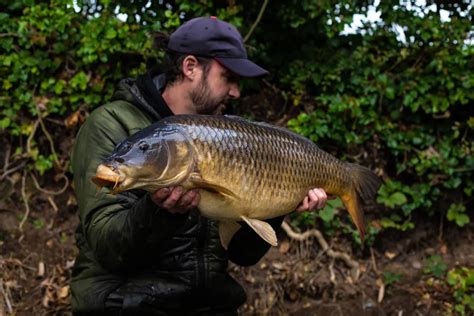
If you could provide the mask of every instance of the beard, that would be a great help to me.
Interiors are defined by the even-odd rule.
[[[222,97],[215,97],[211,95],[211,91],[208,85],[207,77],[203,77],[196,88],[190,92],[189,96],[195,107],[197,114],[210,114],[212,115],[221,114],[225,108],[226,96]]]

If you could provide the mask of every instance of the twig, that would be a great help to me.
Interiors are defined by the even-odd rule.
[[[329,265],[330,279],[330,281],[334,284],[332,285],[337,286],[336,277],[334,270],[334,258]]]
[[[283,222],[282,225],[283,230],[285,231],[290,238],[302,241],[312,236],[316,238],[319,244],[323,251],[327,253],[328,256],[335,259],[339,259],[345,262],[346,265],[351,268],[352,278],[353,276],[354,281],[357,281],[360,275],[360,270],[358,262],[352,260],[348,254],[330,249],[328,244],[319,230],[315,229],[309,230],[303,233],[296,233],[290,226],[287,222]]]
[[[39,119],[37,119],[34,124],[31,133],[27,139],[26,147],[27,151],[27,155],[29,155],[31,151],[31,142],[35,134],[39,123]]]
[[[1,258],[0,263],[5,264],[10,264],[15,265],[21,268],[24,268],[31,271],[36,271],[36,268],[26,265],[23,262],[16,258],[10,258],[8,259],[2,259]],[[24,261],[26,259],[25,257]]]
[[[264,0],[264,2],[261,8],[256,20],[255,21],[252,25],[249,31],[244,38],[244,44],[248,40],[253,32],[260,21],[262,17],[268,3],[268,0]]]
[[[374,253],[372,246],[370,249],[371,255],[371,260],[374,271],[378,277],[379,275],[380,277],[380,273],[377,267]]]
[[[65,192],[65,191],[69,185],[69,181],[67,177],[63,174],[61,176],[65,181],[65,183],[63,187],[59,190],[57,191],[53,191],[47,190],[41,187],[38,182],[36,178],[33,173],[29,173],[32,177],[36,188],[40,191],[46,194],[53,195],[59,195]]]
[[[438,242],[441,243],[443,242],[443,232],[444,222],[445,212],[442,212],[442,216],[440,218],[439,232],[438,237]]]
[[[8,170],[1,175],[0,176],[0,181],[4,180],[9,174],[13,173],[18,170],[23,168],[25,166],[26,162],[27,161],[22,161],[19,165]]]
[[[20,36],[16,33],[9,32],[7,33],[0,33],[0,37],[6,37],[10,36],[14,37],[18,37]]]
[[[385,285],[382,281],[379,287],[379,291],[378,294],[377,301],[379,304],[382,303],[383,299],[384,299],[385,291]]]
[[[7,308],[8,312],[8,314],[12,314],[13,312],[13,305],[11,302],[8,294],[9,294],[5,289],[3,285],[3,281],[4,280],[0,279],[0,290],[3,295],[3,299]],[[0,306],[1,309],[0,310],[1,311],[3,312],[3,306]]]
[[[23,218],[19,225],[19,229],[22,233],[23,229],[23,226],[26,221],[27,220],[30,213],[30,209],[27,194],[26,196],[25,187],[26,178],[27,174],[25,170],[22,178],[22,182],[21,193],[25,207],[26,210]]]
[[[53,155],[55,161],[58,167],[61,167],[61,165],[59,161],[59,159],[54,146],[54,142],[50,134],[47,130],[42,119],[41,115],[40,110],[37,105],[38,116],[39,122],[42,129],[50,144],[50,148]]]
[[[8,169],[10,156],[11,150],[11,146],[9,143],[5,153],[5,159],[3,169],[3,173],[6,173],[7,169]]]
[[[55,212],[56,213],[57,213],[59,209],[58,208],[56,204],[51,196],[48,196],[48,200],[51,205],[53,208]]]

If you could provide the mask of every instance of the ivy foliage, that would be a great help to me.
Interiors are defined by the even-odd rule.
[[[460,226],[466,226],[472,219],[473,182],[474,76],[472,13],[474,8],[470,1],[395,1],[349,0],[331,1],[290,0],[268,2],[262,17],[246,44],[250,57],[271,71],[265,85],[246,85],[248,95],[268,90],[279,95],[283,101],[274,107],[284,107],[288,113],[300,113],[288,123],[290,128],[318,143],[321,147],[343,159],[372,167],[386,180],[376,200],[385,209],[369,223],[369,243],[378,232],[388,229],[407,230],[415,227],[414,215],[438,213]],[[261,5],[249,0],[237,1],[150,1],[146,0],[118,1],[55,0],[51,1],[12,0],[0,14],[0,128],[4,141],[13,144],[11,160],[26,161],[30,170],[43,174],[58,166],[67,170],[67,153],[58,149],[64,127],[57,123],[75,116],[81,109],[88,111],[107,101],[120,78],[133,77],[161,59],[160,54],[152,48],[150,33],[154,31],[172,31],[185,20],[202,15],[215,15],[236,25],[245,37],[260,13]],[[333,215],[341,208],[337,202],[319,215],[306,215],[296,218],[299,223],[312,224],[319,219],[328,233],[357,235],[349,221]],[[364,23],[355,30],[346,31],[355,18],[372,10],[381,17],[372,23]]]

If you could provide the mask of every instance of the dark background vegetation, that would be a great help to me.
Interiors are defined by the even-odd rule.
[[[362,245],[354,226],[337,201],[318,213],[291,216],[288,221],[295,231],[318,230],[322,236],[299,241],[285,235],[279,248],[274,250],[257,266],[244,269],[232,266],[232,272],[248,291],[249,301],[242,309],[243,314],[388,314],[450,314],[469,315],[474,313],[473,178],[474,78],[473,5],[471,1],[428,0],[424,1],[295,0],[281,1],[147,1],[53,1],[13,0],[2,4],[0,15],[0,245],[0,315],[69,313],[69,276],[76,251],[73,236],[77,221],[75,200],[70,181],[69,155],[76,132],[90,111],[108,100],[120,78],[135,76],[160,61],[162,54],[152,48],[151,34],[155,31],[171,32],[184,21],[196,16],[215,15],[237,26],[245,38],[250,57],[272,72],[266,79],[242,82],[243,98],[233,107],[236,114],[288,127],[318,143],[320,147],[342,159],[371,167],[384,181],[375,204],[367,209],[368,236]],[[381,17],[374,22],[364,24],[353,32],[344,32],[356,13],[365,15],[374,4]],[[334,251],[349,257],[349,266],[334,255]]]

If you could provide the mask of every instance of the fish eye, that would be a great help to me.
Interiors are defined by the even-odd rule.
[[[144,142],[143,142],[141,143],[140,143],[138,147],[139,147],[140,150],[145,151],[149,149],[149,144]]]

